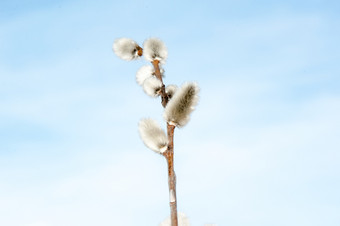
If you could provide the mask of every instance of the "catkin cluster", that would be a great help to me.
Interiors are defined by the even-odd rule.
[[[195,82],[189,82],[185,83],[179,88],[175,85],[171,85],[165,86],[162,79],[164,75],[163,65],[165,64],[168,56],[168,52],[167,48],[163,42],[156,38],[150,38],[144,41],[143,48],[137,44],[134,40],[126,38],[116,39],[113,45],[113,49],[117,56],[124,60],[131,61],[139,58],[143,56],[148,61],[152,63],[152,65],[144,65],[136,73],[136,83],[141,86],[146,94],[151,97],[157,97],[159,96],[166,97],[167,103],[164,110],[163,117],[168,124],[178,127],[184,127],[188,122],[191,114],[198,102],[199,87]],[[142,119],[139,124],[139,133],[145,145],[152,150],[158,153],[163,153],[167,150],[168,142],[168,138],[164,131],[158,123],[151,119]],[[156,68],[154,64],[156,61],[160,75],[161,76],[156,76]]]

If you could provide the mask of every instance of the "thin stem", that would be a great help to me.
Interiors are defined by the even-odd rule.
[[[153,62],[152,60],[153,67],[154,65],[155,72],[155,76],[161,81],[163,85],[162,85],[160,93],[162,100],[162,106],[165,108],[169,100],[168,96],[165,91],[165,86],[163,82],[161,73],[160,71],[159,62],[158,60],[154,60]]]
[[[167,131],[168,139],[169,143],[167,151],[164,152],[163,155],[166,158],[168,167],[168,177],[169,195],[169,199],[171,215],[171,226],[178,226],[177,206],[176,185],[176,177],[174,169],[174,143],[173,145],[174,137],[174,132],[175,126],[168,123],[167,124]],[[165,108],[169,100],[169,98],[166,92],[165,91],[165,86],[163,82],[161,73],[160,72],[159,61],[155,59],[152,63],[154,67],[155,71],[155,75],[162,83],[162,87],[160,93],[162,100],[162,106]]]
[[[175,127],[176,126],[167,124],[167,130],[169,142],[168,148],[166,152],[165,151],[165,155],[168,165],[168,176],[169,194],[170,200],[171,220],[171,226],[178,226],[177,207],[176,184],[176,176],[174,170],[174,152],[173,147],[174,147],[173,143],[174,131]]]

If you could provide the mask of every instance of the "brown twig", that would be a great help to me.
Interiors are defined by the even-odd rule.
[[[167,104],[169,99],[168,96],[165,91],[165,86],[163,82],[162,75],[160,71],[159,62],[158,60],[154,60],[153,62],[152,60],[152,63],[154,67],[155,71],[155,75],[162,83],[163,84],[161,88],[160,93],[162,101],[162,106],[165,108]]]
[[[174,169],[174,151],[173,147],[174,147],[173,143],[174,133],[175,126],[168,123],[167,124],[167,132],[169,144],[167,149],[163,154],[167,161],[168,169],[168,176],[169,196],[170,200],[171,222],[171,226],[178,226],[177,206],[176,185],[176,177]],[[162,106],[165,108],[169,100],[169,98],[166,92],[165,91],[165,86],[163,82],[158,60],[155,60],[151,62],[154,67],[155,71],[155,75],[162,83],[162,87],[160,93],[162,100]]]
[[[171,226],[177,226],[178,224],[177,211],[177,206],[176,185],[176,177],[174,169],[174,157],[173,142],[174,132],[175,126],[167,123],[167,131],[169,142],[168,148],[164,155],[167,161],[168,169],[168,180],[169,192],[170,200],[171,220]]]

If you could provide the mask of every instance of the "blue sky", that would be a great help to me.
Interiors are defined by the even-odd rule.
[[[159,37],[165,42],[170,52],[165,69],[165,83],[179,85],[186,81],[197,81],[201,87],[200,102],[188,125],[175,133],[175,170],[177,174],[178,210],[187,214],[193,226],[208,223],[235,226],[284,226],[317,225],[338,226],[340,222],[340,140],[340,65],[340,21],[338,1],[211,1],[207,2],[157,1],[5,1],[0,4],[0,226],[77,226],[109,225],[144,226],[157,225],[169,215],[166,168],[164,159],[146,148],[138,136],[137,124],[142,117],[151,117],[163,123],[160,101],[147,97],[135,81],[135,73],[146,61],[124,62],[112,53],[112,43],[118,37],[130,37],[141,43],[148,37]]]

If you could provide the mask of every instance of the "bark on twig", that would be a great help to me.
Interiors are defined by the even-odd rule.
[[[167,161],[168,171],[168,179],[169,193],[169,197],[171,216],[171,226],[178,226],[177,206],[176,185],[176,177],[174,169],[174,143],[173,145],[174,132],[175,126],[168,123],[167,124],[167,131],[168,139],[169,143],[168,148],[163,154]],[[163,82],[158,60],[155,60],[151,62],[154,67],[155,71],[155,76],[163,83],[160,93],[162,100],[162,106],[165,108],[169,100],[169,98],[166,92],[165,91],[165,86]]]
[[[168,148],[164,155],[167,161],[168,169],[168,175],[169,195],[170,202],[171,216],[171,226],[178,226],[177,207],[176,186],[176,177],[174,169],[174,152],[173,147],[174,147],[173,143],[174,131],[175,127],[176,126],[167,124],[167,130],[169,142]]]
[[[155,75],[162,83],[163,84],[161,88],[161,95],[160,93],[162,100],[162,106],[165,108],[168,102],[168,96],[165,91],[165,86],[162,79],[162,75],[160,71],[159,62],[158,60],[154,60],[153,62],[152,60],[152,63],[154,67],[155,71]]]

